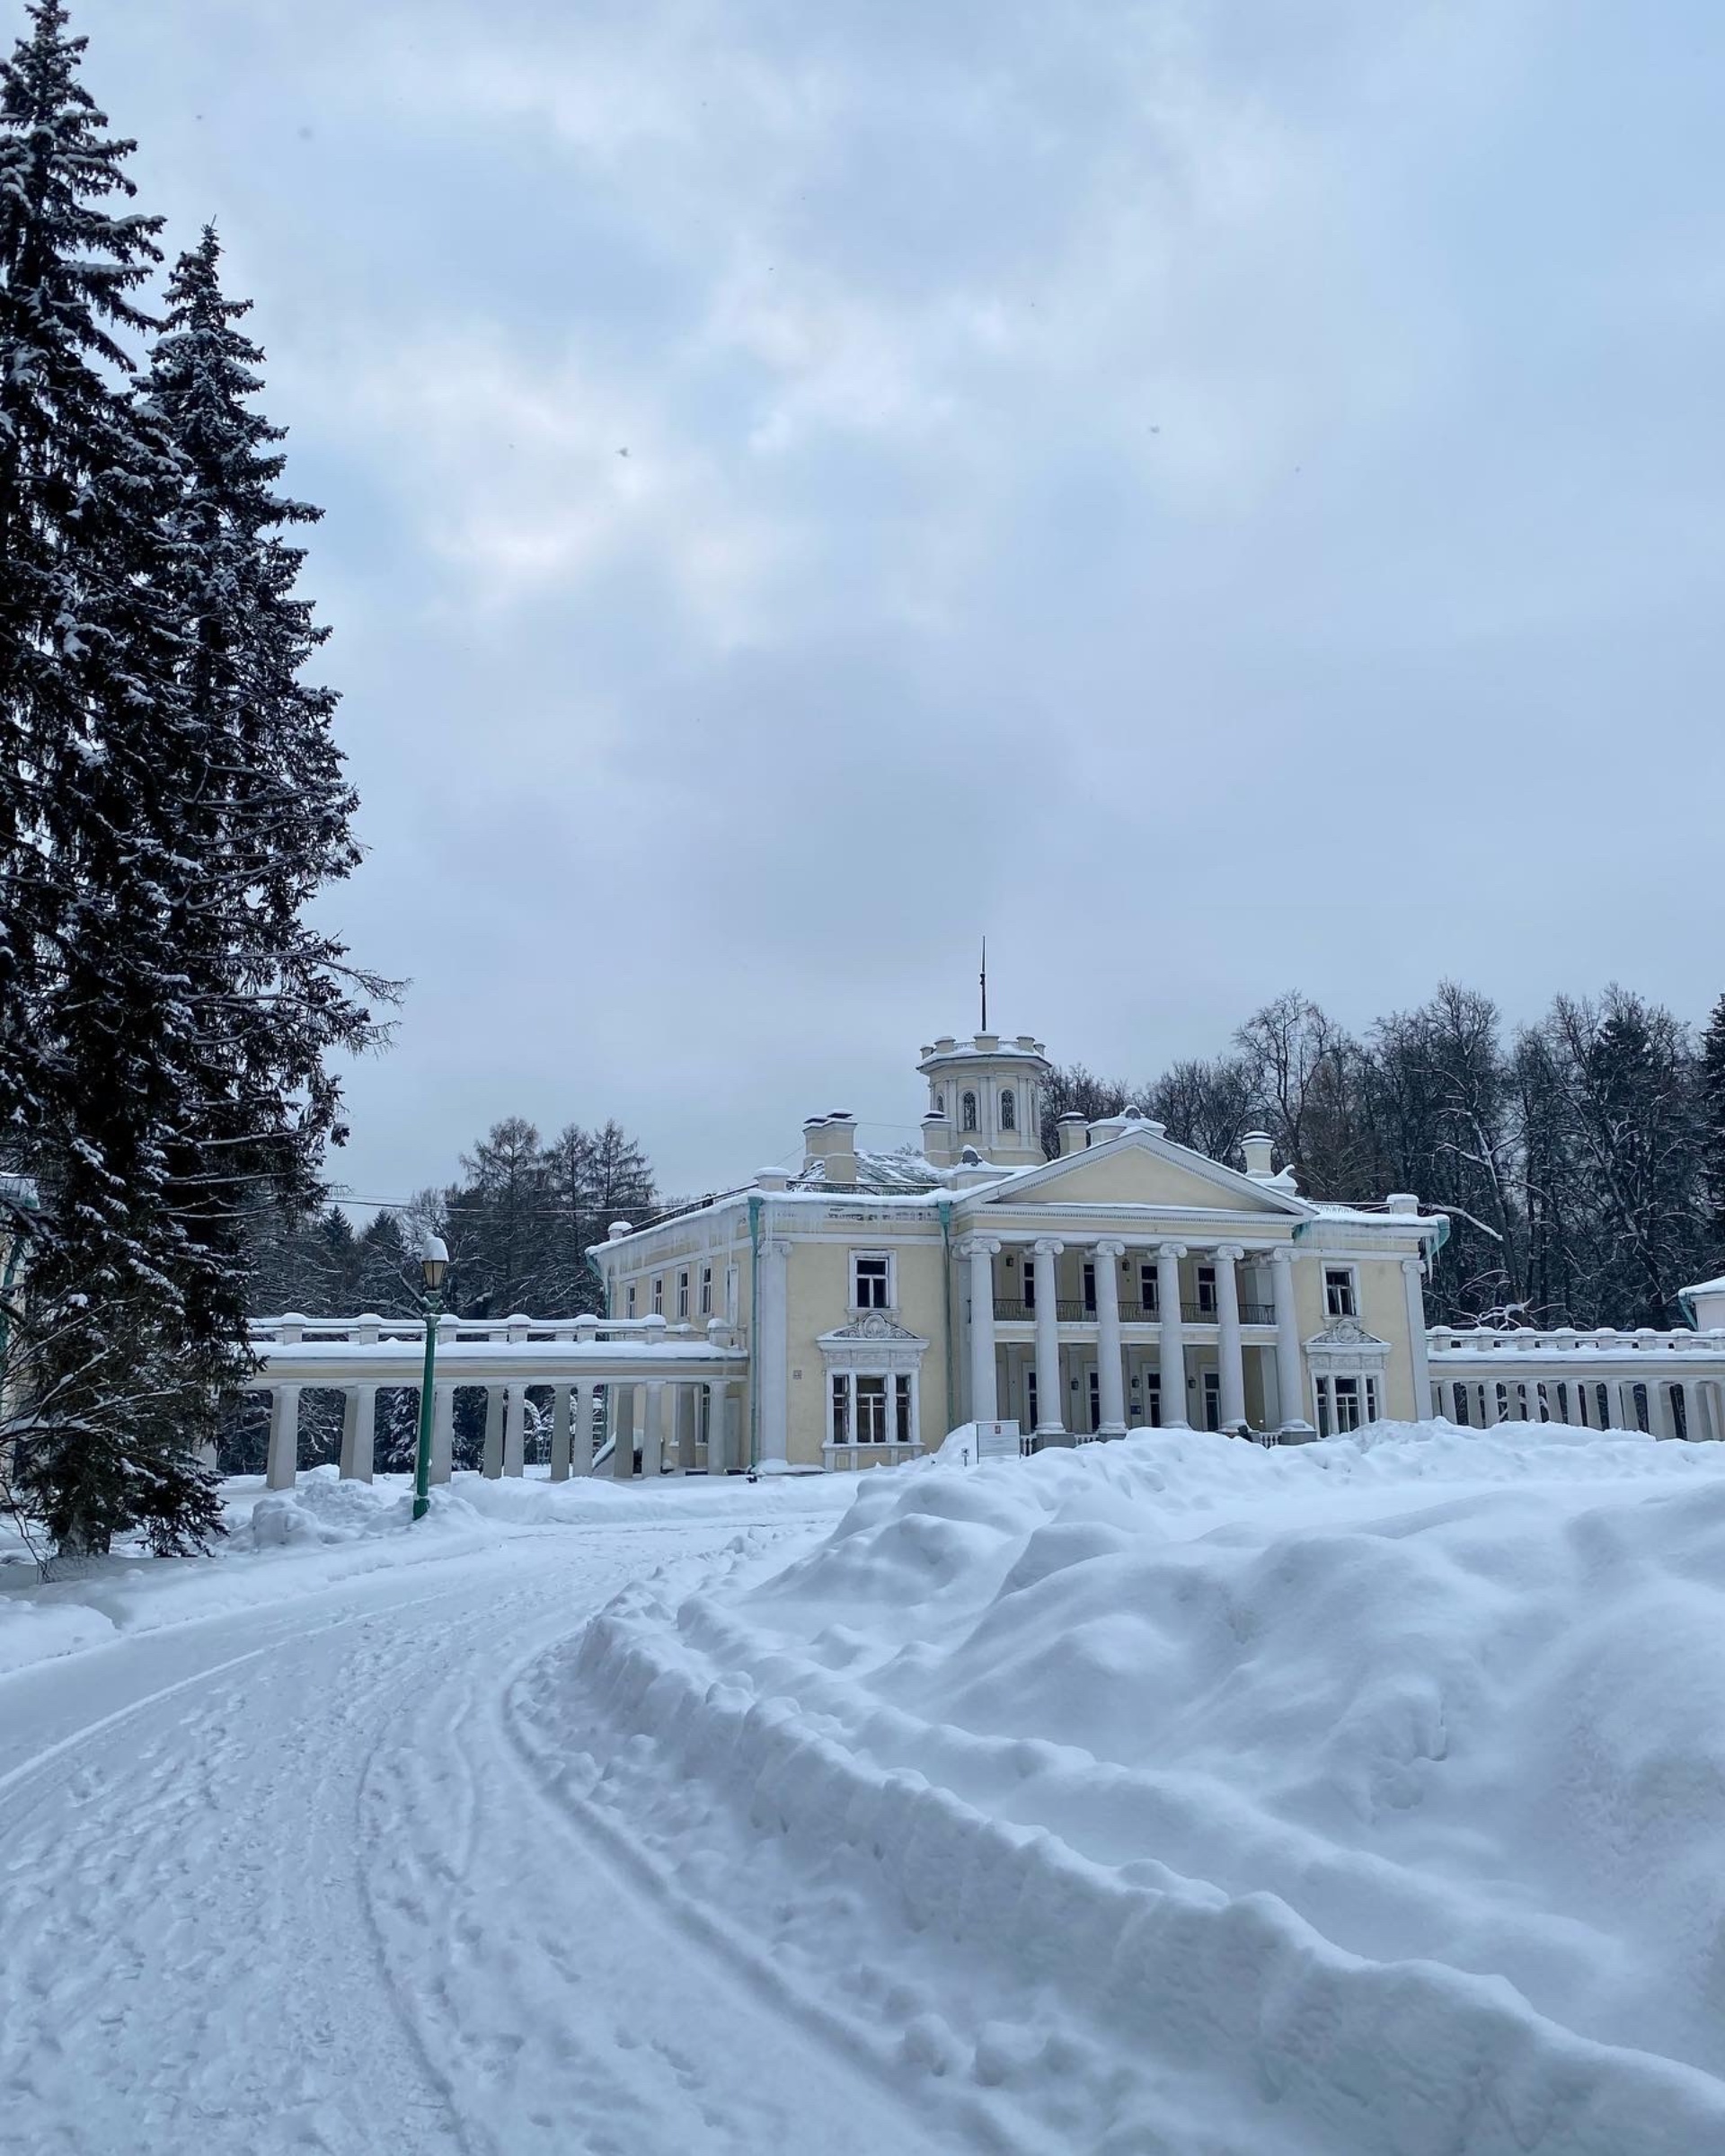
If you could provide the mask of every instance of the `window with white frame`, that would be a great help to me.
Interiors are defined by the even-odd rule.
[[[1199,1311],[1202,1315],[1214,1315],[1217,1309],[1217,1273],[1215,1265],[1200,1265],[1196,1271],[1197,1295]]]
[[[831,1409],[832,1443],[844,1446],[851,1442],[849,1422],[850,1378],[848,1373],[836,1372],[831,1378]]]
[[[966,1091],[961,1096],[961,1127],[964,1132],[974,1133],[978,1128],[978,1096],[974,1091]]]
[[[663,1315],[663,1277],[654,1277],[651,1283],[651,1314]]]
[[[1139,1294],[1141,1308],[1146,1315],[1154,1314],[1159,1311],[1159,1271],[1155,1261],[1143,1261],[1139,1267]]]
[[[1146,1402],[1144,1419],[1146,1427],[1162,1427],[1161,1382],[1159,1371],[1147,1374],[1145,1383]]]
[[[686,1269],[678,1271],[677,1293],[677,1313],[679,1320],[686,1320],[690,1313],[690,1273]]]
[[[1085,1260],[1082,1268],[1082,1294],[1084,1309],[1086,1314],[1094,1314],[1097,1307],[1096,1297],[1096,1276],[1094,1261]]]
[[[1204,1427],[1210,1431],[1219,1431],[1221,1427],[1220,1378],[1219,1371],[1207,1370],[1204,1374]]]
[[[1324,1274],[1325,1313],[1330,1320],[1357,1317],[1358,1313],[1356,1274],[1353,1266],[1326,1266]]]
[[[1036,1301],[1036,1270],[1033,1259],[1027,1259],[1022,1269],[1023,1305],[1026,1312],[1034,1312]]]
[[[853,1253],[853,1307],[860,1311],[886,1311],[891,1307],[891,1261],[889,1254],[875,1252]]]
[[[702,1316],[705,1317],[712,1315],[712,1294],[713,1269],[711,1264],[705,1264],[701,1268],[699,1312]]]
[[[1000,1096],[1000,1106],[999,1109],[1000,1127],[1003,1132],[1014,1131],[1016,1127],[1016,1103],[1014,1091],[1011,1088],[1004,1089]]]
[[[912,1382],[908,1373],[898,1373],[895,1378],[895,1405],[894,1438],[897,1443],[907,1445],[913,1442],[914,1422],[912,1409]]]
[[[887,1442],[888,1418],[888,1380],[885,1375],[858,1374],[855,1381],[856,1443],[860,1445],[880,1445]]]
[[[632,1319],[636,1315],[637,1304],[637,1286],[633,1281],[626,1285],[625,1294],[625,1315]]]

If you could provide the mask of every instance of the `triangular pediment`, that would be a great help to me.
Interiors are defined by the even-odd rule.
[[[1054,1161],[992,1191],[985,1203],[1013,1206],[1130,1206],[1181,1211],[1214,1210],[1235,1214],[1258,1212],[1270,1218],[1309,1218],[1313,1208],[1289,1191],[1268,1187],[1164,1138],[1147,1133],[1131,1133]]]
[[[818,1337],[818,1344],[824,1347],[867,1342],[927,1347],[925,1339],[878,1312],[870,1312]]]

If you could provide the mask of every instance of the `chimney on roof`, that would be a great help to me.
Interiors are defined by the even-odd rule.
[[[857,1176],[854,1118],[847,1111],[829,1111],[826,1116],[807,1118],[804,1125],[805,1150],[804,1174],[814,1171],[818,1164],[821,1178],[828,1184],[855,1186]]]
[[[1243,1135],[1240,1142],[1245,1173],[1250,1177],[1261,1180],[1273,1178],[1273,1141],[1269,1135],[1261,1131],[1253,1131]]]
[[[1089,1130],[1086,1118],[1079,1111],[1067,1111],[1057,1119],[1058,1151],[1062,1157],[1085,1149],[1089,1142]]]

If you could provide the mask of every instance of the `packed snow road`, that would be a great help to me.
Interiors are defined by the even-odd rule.
[[[476,1554],[374,1574],[293,1602],[152,1632],[0,1680],[0,2150],[23,2156],[147,2156],[148,2152],[513,2156],[790,2150],[854,2156],[950,2149],[825,2037],[807,2028],[634,1870],[615,1837],[592,1838],[549,1794],[510,1729],[510,1683],[629,1580],[667,1565],[667,1583],[694,1587],[740,1530],[734,1512],[722,1520],[552,1528]],[[827,1524],[780,1518],[756,1533],[789,1555]]]

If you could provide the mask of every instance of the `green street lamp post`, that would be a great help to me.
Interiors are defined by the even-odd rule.
[[[448,1259],[447,1247],[442,1239],[428,1233],[421,1239],[421,1270],[425,1291],[425,1343],[420,1396],[412,1520],[421,1519],[429,1510],[429,1489],[434,1410],[435,1363],[438,1324],[442,1307],[441,1294]]]

